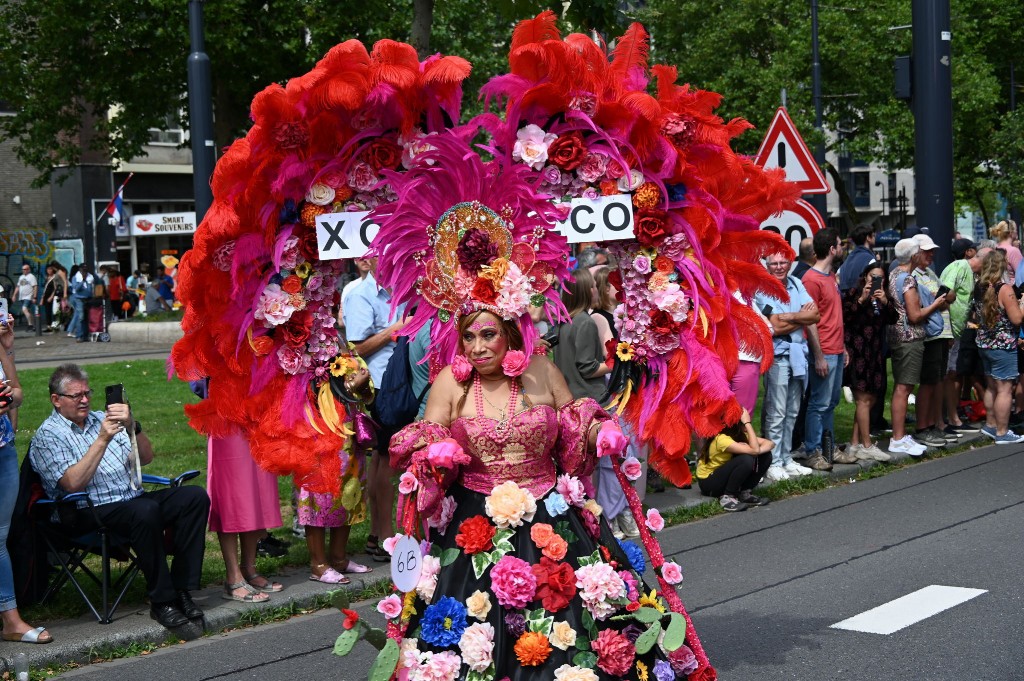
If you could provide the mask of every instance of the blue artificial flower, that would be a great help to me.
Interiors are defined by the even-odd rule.
[[[656,681],[675,681],[676,675],[668,661],[661,659],[655,662],[653,669],[653,673]]]
[[[300,222],[300,216],[296,208],[295,200],[289,198],[285,200],[279,214],[279,220],[281,225],[294,224]]]
[[[632,569],[640,575],[645,571],[646,564],[642,549],[634,543],[630,541],[626,541],[618,540],[618,544],[627,557]]]
[[[549,514],[553,517],[559,516],[568,510],[568,504],[564,498],[560,493],[554,492],[544,499],[544,503]]]
[[[681,201],[685,199],[687,192],[686,184],[670,184],[665,186],[668,192],[670,201],[676,202],[677,201]]]
[[[467,625],[467,609],[461,602],[450,596],[444,596],[438,602],[427,607],[421,621],[421,637],[430,644],[437,647],[446,647],[456,645],[460,640]]]

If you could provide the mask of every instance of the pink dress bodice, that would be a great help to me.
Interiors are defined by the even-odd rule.
[[[559,433],[559,419],[555,409],[546,405],[538,405],[524,410],[515,415],[503,430],[498,422],[488,417],[461,417],[451,424],[450,431],[452,436],[472,458],[472,462],[461,470],[461,483],[468,489],[488,495],[495,485],[507,480],[515,481],[520,487],[529,489],[538,499],[554,486],[557,474],[554,453]]]

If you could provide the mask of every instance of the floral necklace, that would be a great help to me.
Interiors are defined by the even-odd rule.
[[[518,380],[513,379],[510,388],[509,402],[506,409],[500,409],[488,400],[486,400],[491,407],[499,410],[500,415],[497,421],[496,431],[501,441],[507,437],[518,402],[519,390]],[[474,372],[474,397],[477,416],[484,416],[484,402],[486,398],[483,393],[481,379],[479,372]]]

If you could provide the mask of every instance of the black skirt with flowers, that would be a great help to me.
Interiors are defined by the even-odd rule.
[[[697,666],[691,651],[684,645],[670,655],[665,649],[670,640],[686,634],[681,615],[668,612],[664,600],[642,582],[644,554],[637,544],[616,541],[607,524],[588,510],[566,504],[561,495],[551,492],[557,499],[537,500],[533,519],[503,530],[495,526],[486,509],[487,496],[455,485],[445,501],[451,520],[430,532],[431,547],[417,591],[406,596],[406,614],[410,616],[398,667],[430,665],[431,678],[503,681],[648,679],[662,681],[685,678]],[[582,597],[601,593],[607,597],[588,610]],[[489,630],[481,625],[486,622],[493,628],[493,646],[487,656]],[[408,678],[418,678],[413,669]],[[431,585],[436,568],[436,585]]]

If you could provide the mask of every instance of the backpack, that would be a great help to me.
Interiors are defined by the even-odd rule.
[[[38,602],[46,591],[54,568],[49,564],[46,544],[39,535],[31,518],[32,508],[38,499],[45,497],[39,476],[31,466],[30,457],[26,454],[20,469],[19,488],[6,545],[11,558],[16,599],[19,607],[25,608]]]
[[[420,403],[430,386],[429,381],[418,397],[412,390],[412,369],[410,364],[409,341],[407,337],[400,336],[386,366],[374,403],[377,416],[381,426],[388,430],[396,431],[413,422],[418,413]]]

